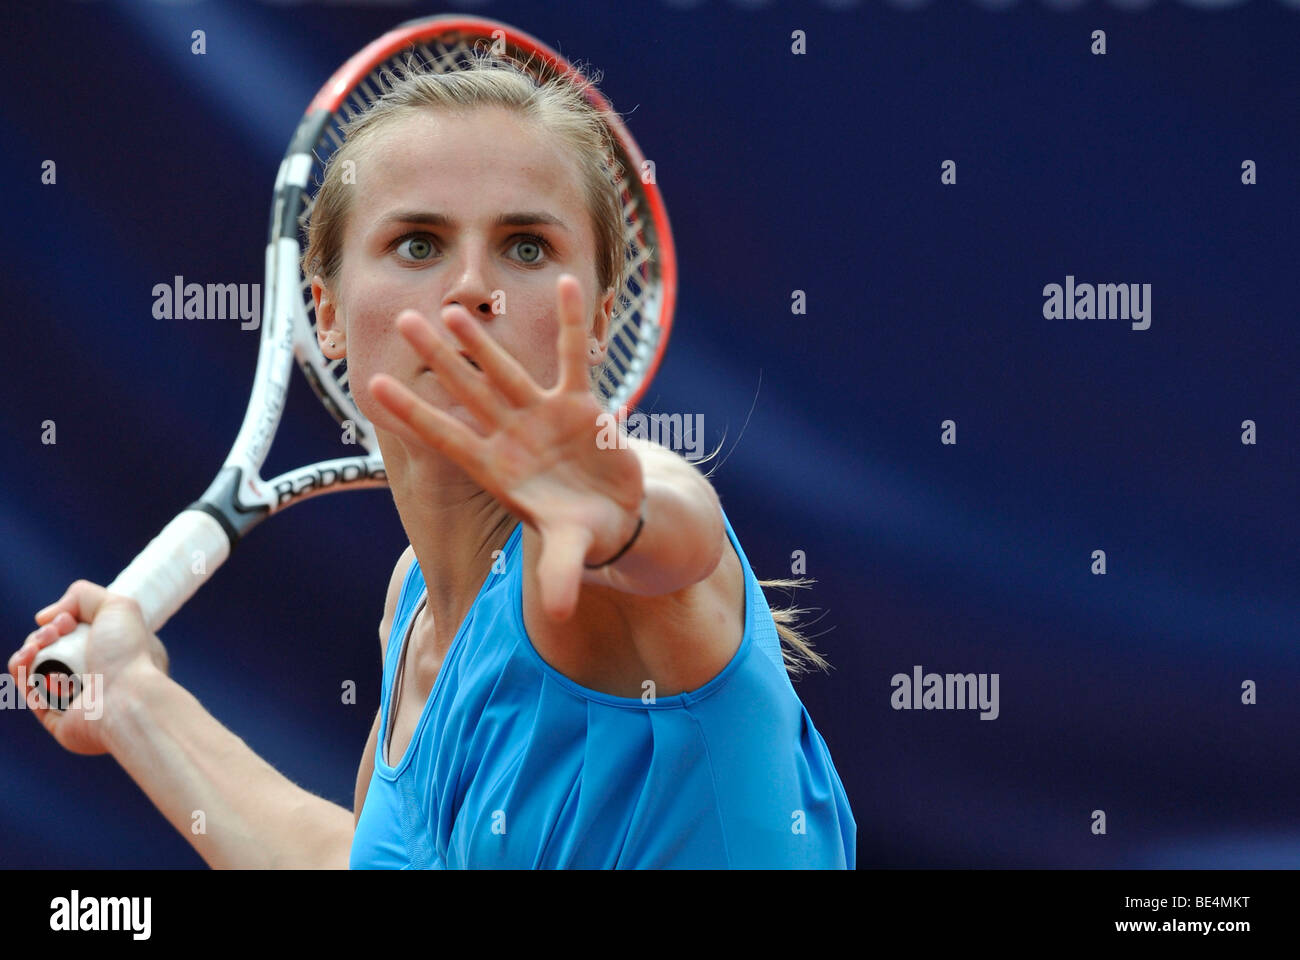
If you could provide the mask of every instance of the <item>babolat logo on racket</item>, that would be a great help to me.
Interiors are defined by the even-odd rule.
[[[339,484],[344,484],[365,480],[382,480],[387,477],[383,467],[374,467],[368,461],[360,460],[340,467],[315,467],[275,484],[274,489],[277,496],[277,506],[291,499],[304,495],[313,490],[321,490]]]

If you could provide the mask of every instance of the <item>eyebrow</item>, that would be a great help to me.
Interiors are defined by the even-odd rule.
[[[377,223],[381,226],[397,223],[419,224],[446,228],[454,228],[457,222],[448,216],[437,212],[412,210],[414,211],[396,211],[385,216]],[[501,214],[493,222],[493,227],[510,226],[525,226],[548,225],[555,226],[565,231],[569,229],[562,220],[549,213],[537,211],[527,211]]]

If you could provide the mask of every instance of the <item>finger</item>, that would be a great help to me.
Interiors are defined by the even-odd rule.
[[[21,695],[25,697],[29,708],[35,711],[48,710],[49,706],[45,696],[45,680],[31,674],[31,666],[40,649],[57,639],[59,635],[53,627],[46,625],[29,636],[23,646],[9,658],[8,671],[18,683]]]
[[[396,419],[391,428],[410,443],[431,447],[456,462],[477,479],[482,472],[482,448],[484,441],[461,422],[428,404],[399,382],[385,374],[375,374],[368,385],[373,396]]]
[[[443,322],[501,393],[515,407],[525,406],[537,401],[541,390],[525,369],[498,344],[482,330],[481,325],[462,309],[446,308],[443,313]]]
[[[485,427],[490,429],[498,423],[505,410],[505,404],[502,398],[494,392],[483,373],[477,371],[453,348],[447,339],[438,335],[430,322],[415,310],[407,310],[399,314],[396,322],[399,331],[427,362],[450,393],[464,404]]]
[[[29,634],[19,652],[31,657],[60,638],[61,634],[52,624],[47,624]]]
[[[38,639],[38,634],[51,628],[42,627],[27,636],[20,648],[10,655],[7,665],[7,671],[17,679],[21,679],[18,675],[19,671],[28,669],[37,652],[41,649],[42,645]],[[46,641],[46,645],[53,641]]]
[[[60,611],[66,611],[77,620],[83,622],[91,622],[98,608],[107,594],[106,588],[84,580],[78,580],[71,584],[60,599],[40,610],[34,617],[38,625],[43,625],[53,619]]]
[[[29,634],[20,648],[11,655],[8,662],[8,671],[17,678],[17,670],[29,668],[36,655],[42,650],[76,627],[78,623],[64,610],[58,614],[54,622],[48,623]]]
[[[31,634],[28,641],[37,652],[55,642],[68,631],[59,629],[54,623],[48,623]],[[57,619],[58,623],[65,624],[71,619],[69,615],[61,612]],[[73,620],[73,626],[78,625]]]
[[[557,282],[557,303],[559,323],[560,390],[589,392],[587,367],[585,360],[586,325],[583,313],[583,300],[581,287],[577,279],[570,274],[562,274]]]
[[[566,621],[576,608],[583,570],[583,560],[590,547],[592,537],[589,530],[574,526],[543,532],[542,552],[539,564],[539,577],[542,594],[543,609],[550,618],[557,621]]]

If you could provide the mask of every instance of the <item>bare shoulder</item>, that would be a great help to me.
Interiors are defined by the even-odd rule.
[[[415,558],[414,548],[408,545],[400,556],[391,575],[386,594],[383,612],[378,630],[381,650],[381,662],[386,652],[386,646],[405,578]]]

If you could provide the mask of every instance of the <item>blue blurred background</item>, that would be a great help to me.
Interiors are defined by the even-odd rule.
[[[261,284],[268,203],[278,162],[306,102],[336,67],[372,37],[413,16],[461,10],[503,20],[604,71],[603,88],[655,165],[674,228],[682,276],[671,348],[642,409],[703,414],[709,449],[727,437],[716,487],[759,577],[789,576],[792,551],[806,551],[816,642],[836,669],[796,685],[831,749],[857,816],[860,867],[1300,867],[1300,677],[1297,533],[1297,221],[1300,187],[1300,11],[1295,3],[689,2],[280,3],[56,3],[8,6],[4,40],[5,330],[12,362],[4,379],[1,597],[6,657],[32,628],[31,615],[79,576],[105,583],[214,477],[242,419],[258,343],[234,321],[153,319],[153,284],[186,281]],[[311,500],[253,532],[217,576],[162,630],[176,678],[267,761],[303,787],[350,808],[357,765],[378,700],[377,624],[388,574],[406,542],[388,493],[369,492]],[[0,865],[11,867],[200,867],[204,864],[111,758],[64,754],[25,710],[0,713]],[[890,678],[919,664],[927,671],[1000,674],[1000,713],[892,710]],[[1042,288],[1077,281],[1152,284],[1152,327],[1139,333],[1123,320],[1044,320]],[[335,424],[298,376],[265,474],[344,452]],[[1106,30],[1108,54],[1089,54],[1092,30]],[[190,54],[191,30],[206,30],[207,55]],[[340,684],[357,681],[358,704],[340,705]],[[1258,423],[1258,445],[1240,443],[1242,420]],[[1092,550],[1106,550],[1108,574],[1090,574]],[[957,446],[939,443],[945,419],[957,421]],[[57,186],[39,182],[45,159],[57,161]],[[942,161],[957,162],[957,185],[940,184]],[[791,54],[791,31],[806,31],[807,55]],[[807,315],[791,315],[794,289],[807,291]],[[1106,811],[1107,835],[1091,834],[1092,810]],[[41,444],[43,420],[57,422],[57,445]],[[1258,185],[1241,184],[1245,159],[1258,164]],[[1244,680],[1258,684],[1258,704],[1240,703]]]

